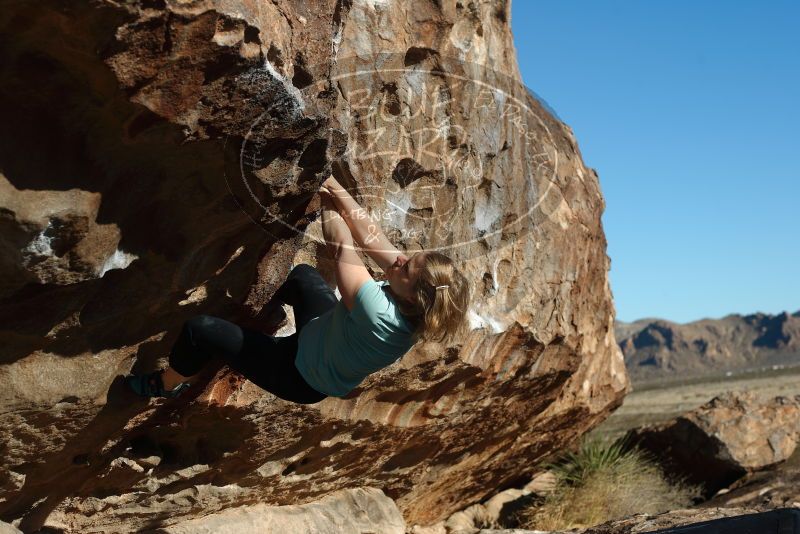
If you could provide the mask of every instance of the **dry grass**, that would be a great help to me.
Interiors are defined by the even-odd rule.
[[[548,468],[555,470],[558,481],[554,492],[546,497],[543,501],[522,511],[518,517],[522,528],[545,530],[557,530],[573,528],[583,528],[642,512],[652,514],[691,505],[693,498],[699,496],[699,488],[687,485],[681,481],[669,482],[655,462],[637,449],[624,452],[621,442],[609,445],[596,441],[583,443],[578,453],[570,453]]]

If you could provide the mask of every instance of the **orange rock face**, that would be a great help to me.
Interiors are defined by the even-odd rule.
[[[7,128],[0,130],[1,357],[2,449],[0,518],[28,531],[44,525],[84,532],[156,528],[241,504],[304,504],[343,488],[371,485],[395,500],[409,525],[432,523],[498,490],[525,481],[537,463],[603,420],[622,400],[629,384],[613,332],[614,311],[607,275],[609,264],[600,218],[604,207],[596,172],[584,165],[572,132],[520,83],[507,2],[218,0],[73,3],[54,1],[10,4],[0,11],[0,100]],[[319,240],[317,186],[333,170],[400,247],[443,251],[459,261],[473,284],[469,334],[452,346],[423,346],[363,382],[344,399],[330,398],[308,406],[286,403],[219,366],[209,368],[198,386],[174,402],[134,400],[124,389],[120,375],[161,366],[185,319],[204,312],[256,327],[262,324],[261,310],[295,262],[311,262],[331,278]]]

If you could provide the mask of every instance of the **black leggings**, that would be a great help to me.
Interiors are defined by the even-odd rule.
[[[314,404],[328,396],[309,386],[295,366],[299,332],[310,320],[321,315],[336,305],[336,296],[315,268],[306,264],[300,264],[293,268],[286,280],[274,295],[271,300],[293,306],[297,332],[287,337],[274,337],[214,316],[198,315],[185,322],[179,337],[171,349],[169,360],[170,366],[183,376],[191,376],[197,373],[216,355],[222,357],[226,364],[260,387],[285,400],[303,404]]]

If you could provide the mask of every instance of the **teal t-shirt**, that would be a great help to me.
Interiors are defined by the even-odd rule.
[[[412,325],[402,316],[392,296],[382,288],[389,283],[371,280],[364,283],[357,292],[352,310],[348,310],[341,300],[331,310],[307,323],[300,331],[295,365],[308,384],[317,390],[330,396],[343,397],[353,389],[368,375],[390,365],[405,354],[414,345]]]

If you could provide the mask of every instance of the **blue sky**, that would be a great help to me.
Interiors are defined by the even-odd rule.
[[[575,132],[585,164],[597,170],[607,206],[603,219],[612,264],[610,275],[618,319],[628,321],[651,316],[681,322],[736,313],[796,311],[800,308],[800,36],[800,1],[693,0],[637,1],[515,0],[512,4],[512,27],[524,83],[546,101]]]

